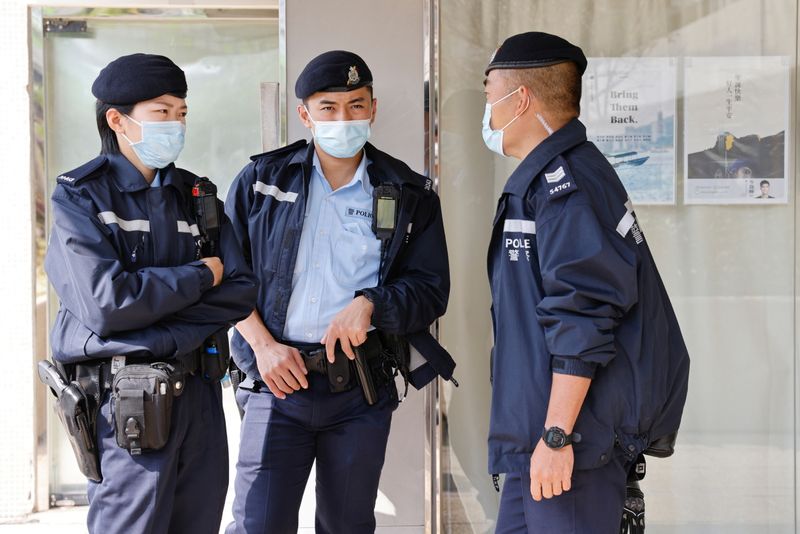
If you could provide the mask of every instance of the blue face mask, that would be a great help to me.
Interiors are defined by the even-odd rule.
[[[492,107],[517,92],[519,88],[491,104],[486,103],[482,124],[482,136],[487,147],[491,150],[505,157],[503,146],[503,138],[504,130],[521,116],[527,110],[527,106],[524,110],[499,130],[493,130],[491,127],[491,111]],[[553,134],[553,130],[541,114],[537,112],[535,115],[537,119],[549,135]]]
[[[175,161],[183,149],[185,140],[185,124],[179,121],[145,121],[139,122],[126,115],[132,121],[140,126],[142,136],[141,141],[134,143],[124,134],[123,136],[133,149],[137,156],[144,165],[152,169],[162,169]]]
[[[498,130],[491,129],[491,111],[493,106],[503,101],[520,90],[518,88],[491,104],[487,102],[485,106],[485,110],[482,123],[482,136],[487,147],[491,150],[505,157],[503,146],[503,138],[504,130],[521,116],[521,114],[517,115],[503,127]]]
[[[315,143],[326,153],[337,158],[349,158],[355,156],[364,146],[369,138],[371,131],[369,119],[363,120],[337,121],[315,121],[306,107],[309,119],[314,125],[313,134]]]

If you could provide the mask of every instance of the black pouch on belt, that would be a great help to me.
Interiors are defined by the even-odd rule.
[[[230,353],[229,342],[226,329],[223,329],[208,337],[204,342],[201,348],[200,360],[200,364],[203,380],[210,382],[216,382],[222,379],[228,371],[231,360]]]
[[[116,372],[112,383],[113,399],[113,409],[116,439],[119,446],[129,451],[131,455],[138,455],[144,450],[156,450],[162,448],[169,439],[173,399],[183,393],[183,373],[167,363],[158,362],[150,364],[135,364],[124,366]]]
[[[336,393],[350,390],[353,386],[350,375],[350,361],[342,351],[337,342],[337,348],[335,355],[334,364],[326,361],[327,367],[327,373],[329,381],[330,391]]]

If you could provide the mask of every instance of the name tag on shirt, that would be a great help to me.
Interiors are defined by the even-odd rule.
[[[372,221],[372,211],[361,208],[353,207],[346,207],[345,210],[345,216],[353,218],[357,218]]]

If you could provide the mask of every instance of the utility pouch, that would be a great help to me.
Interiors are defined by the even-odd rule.
[[[228,371],[231,360],[230,355],[229,340],[227,334],[227,330],[220,330],[206,339],[201,349],[200,359],[201,377],[207,382],[217,382],[221,380]]]
[[[135,364],[124,366],[116,372],[112,383],[113,399],[113,410],[117,445],[129,451],[131,455],[141,454],[143,450],[157,450],[163,447],[169,439],[173,399],[183,393],[183,374],[167,363],[158,362],[150,364]]]
[[[334,363],[327,362],[327,373],[329,381],[330,391],[336,393],[351,390],[352,386],[350,378],[350,372],[351,370],[350,361],[337,345]]]

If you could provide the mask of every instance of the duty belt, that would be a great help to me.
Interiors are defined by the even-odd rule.
[[[307,370],[311,372],[328,375],[327,366],[328,366],[326,349],[324,345],[318,344],[305,344],[286,342],[286,344],[297,349],[302,357]],[[372,360],[378,358],[382,352],[382,345],[377,331],[374,330],[367,333],[367,340],[360,347],[365,353],[367,360]],[[337,346],[336,353],[338,357],[346,358],[345,353]]]

